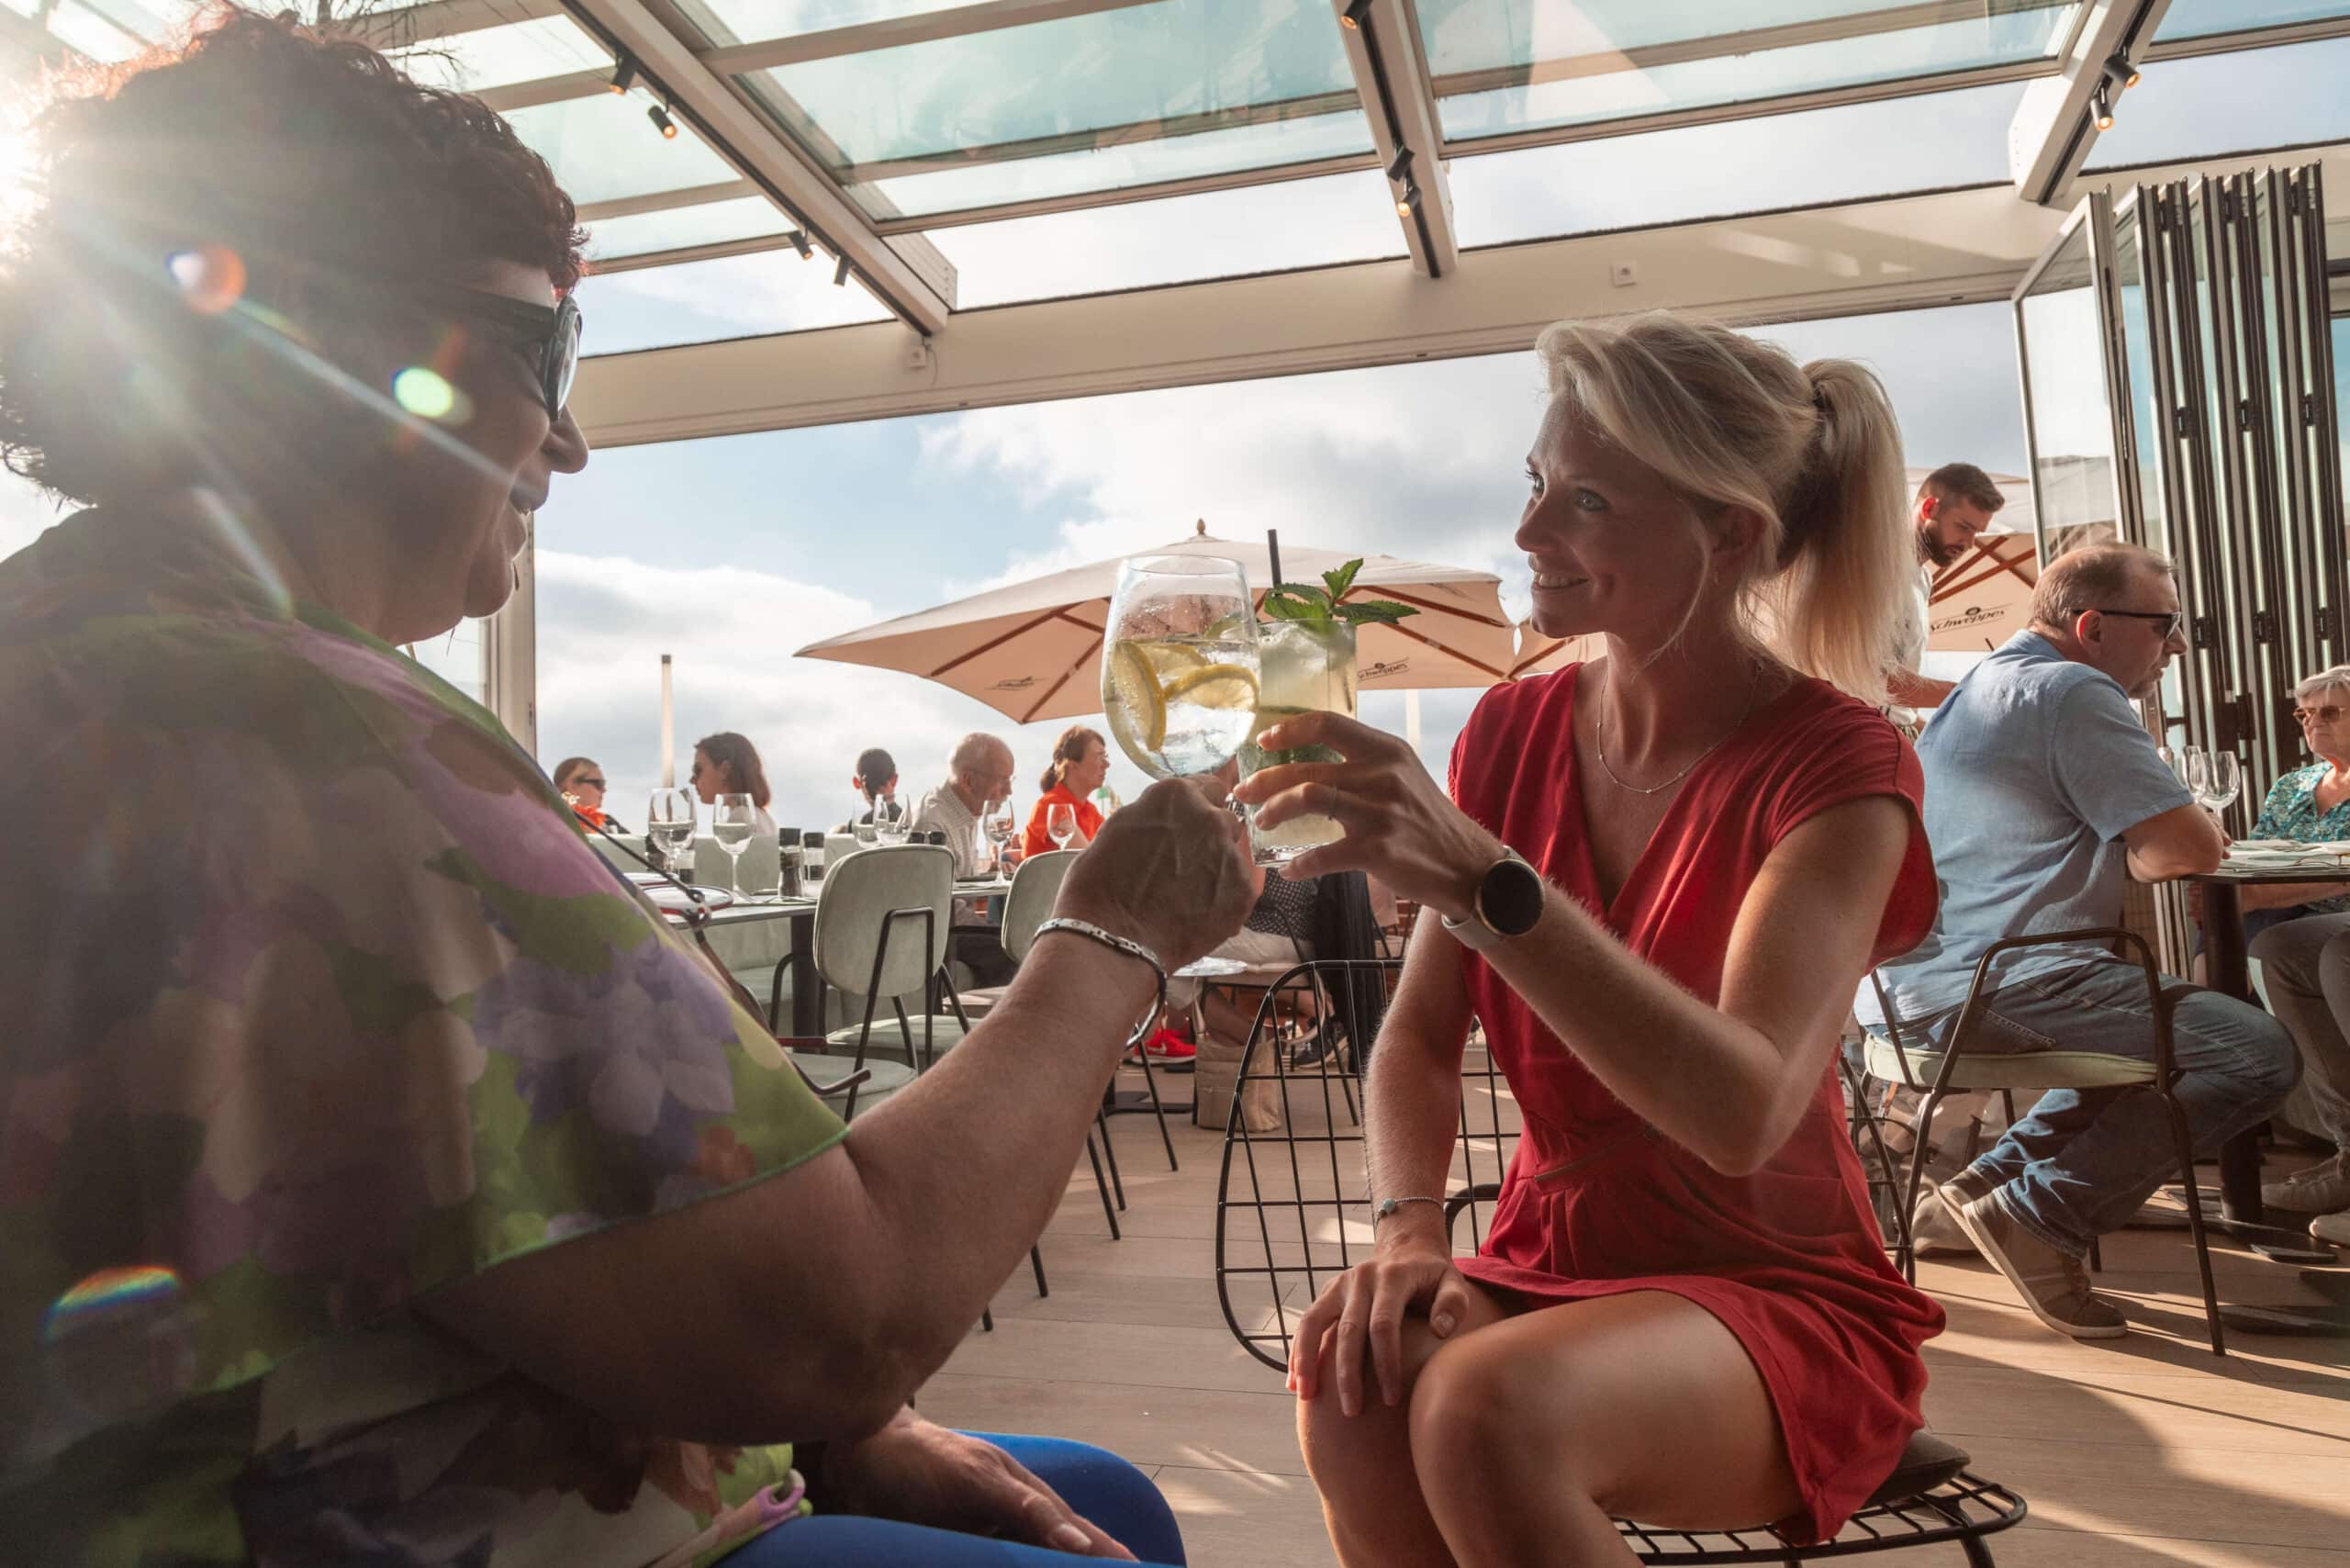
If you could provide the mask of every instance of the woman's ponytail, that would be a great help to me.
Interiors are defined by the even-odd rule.
[[[1815,360],[1802,368],[1818,414],[1816,430],[1782,512],[1781,572],[1762,586],[1780,655],[1791,665],[1868,702],[1883,703],[1907,569],[1915,552],[1902,525],[1906,486],[1898,427],[1885,389],[1874,373],[1851,360]]]

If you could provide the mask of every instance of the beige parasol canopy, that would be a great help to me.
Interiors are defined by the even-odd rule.
[[[1120,562],[1114,558],[979,594],[811,644],[798,655],[912,672],[963,691],[1022,723],[1101,711],[1099,650]],[[1485,573],[1371,554],[1357,577],[1348,599],[1382,599],[1410,604],[1421,612],[1397,626],[1365,625],[1359,637],[1359,686],[1367,691],[1488,686],[1507,676],[1513,644],[1513,630],[1499,603],[1497,577]],[[1192,554],[1237,559],[1259,599],[1271,584],[1267,545],[1210,537],[1203,521],[1191,538],[1136,554]],[[1281,550],[1283,579],[1310,585],[1355,557],[1354,554],[1284,543]]]

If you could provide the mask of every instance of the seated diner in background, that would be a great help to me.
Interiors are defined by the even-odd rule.
[[[530,518],[588,450],[567,409],[582,234],[549,167],[478,99],[414,85],[381,53],[279,17],[213,14],[185,44],[73,83],[31,131],[51,161],[0,273],[0,443],[11,466],[86,506],[0,564],[0,811],[41,823],[0,879],[0,991],[17,1009],[0,1063],[0,1486],[11,1562],[677,1564],[736,1547],[728,1568],[1053,1563],[1080,1555],[1181,1561],[1171,1512],[1142,1473],[1098,1450],[1034,1439],[988,1442],[922,1421],[907,1402],[972,1327],[1056,1208],[1128,1031],[1159,979],[1237,929],[1256,883],[1231,815],[1180,783],[1153,789],[1071,869],[1058,909],[1154,959],[1074,928],[1043,934],[998,1009],[933,1070],[846,1128],[681,935],[599,861],[554,787],[480,705],[400,654],[507,601]],[[446,424],[345,392],[429,363],[454,393]]]
[[[864,803],[863,810],[844,822],[835,832],[852,834],[857,827],[903,822],[907,814],[904,806],[897,801],[898,770],[893,758],[886,749],[872,746],[860,753],[851,782]]]
[[[1551,398],[1532,446],[1516,541],[1534,570],[1533,624],[1545,637],[1595,636],[1605,656],[1486,691],[1454,745],[1449,800],[1404,742],[1329,712],[1285,720],[1259,739],[1267,750],[1334,746],[1346,760],[1267,767],[1235,791],[1267,827],[1313,812],[1337,818],[1345,835],[1291,862],[1293,877],[1360,868],[1423,908],[1368,1076],[1365,1124],[1377,1218],[1373,1257],[1336,1279],[1301,1319],[1291,1370],[1305,1459],[1344,1564],[1635,1561],[1609,1515],[1690,1529],[1776,1523],[1796,1543],[1828,1539],[1892,1471],[1921,1422],[1922,1343],[1943,1327],[1942,1310],[1891,1267],[1849,1141],[1833,1060],[1853,985],[1930,927],[1935,894],[1914,756],[1877,710],[1907,540],[1895,419],[1874,375],[1848,361],[1796,362],[1785,350],[1697,319],[1654,312],[1617,323],[1558,323],[1537,343]],[[1478,1256],[1455,1261],[1443,1207],[1455,1146],[1464,1042],[1475,1021],[1525,1114],[1523,1137]]]
[[[954,856],[956,877],[969,879],[981,872],[981,819],[1009,799],[1016,766],[1009,744],[983,733],[974,733],[962,738],[950,757],[946,780],[920,798],[910,820],[915,834],[938,832]],[[976,986],[990,987],[1006,984],[1016,966],[1003,948],[999,929],[987,921],[985,898],[956,898],[947,944],[949,959],[967,967]]]
[[[773,797],[758,751],[745,736],[734,732],[721,732],[704,737],[695,745],[688,783],[704,805],[715,804],[723,794],[748,795],[755,810],[755,833],[768,837],[776,837],[778,831],[767,810]]]
[[[1077,848],[1086,846],[1101,830],[1104,817],[1089,798],[1106,779],[1109,765],[1106,743],[1099,732],[1084,725],[1071,725],[1058,737],[1052,756],[1038,783],[1042,793],[1031,811],[1020,845],[1024,856],[1039,855],[1057,848]],[[1067,809],[1071,830],[1065,843],[1057,841],[1052,832],[1054,811],[1056,807]]]
[[[618,820],[603,808],[608,782],[599,765],[584,756],[565,758],[555,770],[552,780],[558,792],[588,829],[620,834],[627,832]]]
[[[2259,962],[2268,1002],[2294,1037],[2304,1065],[2301,1084],[2282,1108],[2282,1115],[2331,1145],[2330,1157],[2262,1188],[2265,1208],[2308,1218],[2311,1236],[2339,1246],[2350,1246],[2350,882],[2314,882],[2245,885],[2241,890],[2251,957]],[[2251,836],[2322,843],[2350,841],[2350,666],[2337,666],[2311,676],[2295,687],[2295,717],[2316,762],[2280,776],[2269,792]]]
[[[2033,592],[2029,625],[1973,668],[1938,706],[1917,745],[1926,780],[1926,823],[1943,886],[1942,908],[1929,939],[1879,973],[1904,1040],[1938,1051],[2027,1052],[2063,1047],[2149,1059],[2155,1041],[2140,964],[2091,943],[2010,950],[1994,963],[1986,1006],[1968,1039],[1950,1040],[1985,950],[2003,938],[2121,925],[2125,879],[2158,883],[2218,868],[2228,836],[2163,761],[2134,705],[2155,693],[2169,658],[2187,648],[2177,589],[2165,558],[2132,544],[2082,546],[2047,564]],[[2124,1225],[2177,1169],[2177,1147],[2162,1100],[2136,1088],[2051,1091],[1968,1168],[1919,1200],[1920,1238],[1954,1228],[2004,1275],[2046,1327],[2077,1338],[2118,1338],[2128,1330],[2119,1304],[2093,1291],[2084,1260],[2093,1241]],[[2197,1148],[2206,1151],[2268,1115],[2293,1085],[2297,1062],[2285,1029],[2258,1007],[2172,979],[2162,991],[2171,1018],[2177,1094]],[[1882,1022],[1874,987],[1860,988],[1854,1008],[1865,1025]]]

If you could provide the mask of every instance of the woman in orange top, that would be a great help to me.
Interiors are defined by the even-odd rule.
[[[583,823],[592,830],[602,829],[617,833],[627,831],[603,809],[607,781],[599,764],[585,756],[575,756],[565,759],[555,770],[553,781]]]
[[[1076,832],[1067,847],[1088,846],[1102,823],[1102,814],[1087,798],[1104,782],[1109,766],[1104,738],[1092,728],[1073,724],[1058,739],[1050,764],[1039,782],[1043,792],[1031,812],[1023,842],[1023,856],[1034,856],[1058,848],[1046,826],[1048,813],[1054,805],[1070,805],[1077,823]]]

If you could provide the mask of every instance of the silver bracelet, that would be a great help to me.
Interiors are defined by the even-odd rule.
[[[1059,930],[1087,937],[1116,951],[1144,960],[1153,971],[1157,987],[1156,1001],[1129,1036],[1125,1045],[1130,1048],[1142,1041],[1165,1008],[1169,976],[1162,962],[1150,949],[1134,940],[1114,935],[1089,922],[1067,917],[1054,917],[1044,922],[1036,928],[1036,938]]]
[[[1446,1200],[1432,1196],[1410,1196],[1390,1197],[1381,1202],[1376,1207],[1372,1221],[1374,1231],[1380,1223],[1398,1211],[1403,1205],[1412,1204],[1426,1204],[1442,1207]]]

